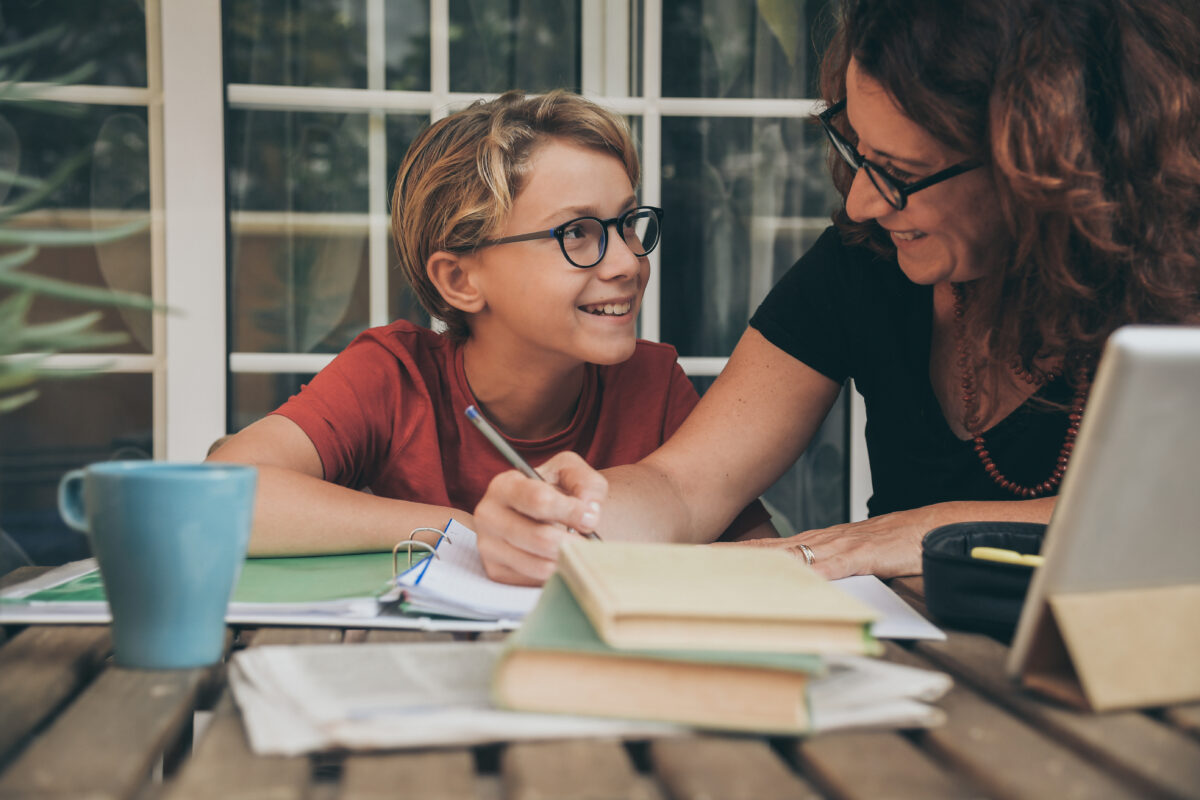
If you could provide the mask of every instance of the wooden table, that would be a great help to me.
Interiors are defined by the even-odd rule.
[[[248,749],[238,711],[225,688],[223,667],[165,672],[131,670],[112,666],[107,627],[32,626],[9,629],[0,650],[0,798],[380,798],[544,800],[548,798],[737,799],[995,797],[999,798],[1200,797],[1200,704],[1151,711],[1095,715],[1066,710],[1019,691],[1002,674],[1007,647],[986,636],[951,631],[947,642],[889,647],[889,659],[950,672],[957,685],[940,703],[949,717],[945,725],[928,731],[832,733],[804,739],[702,736],[653,742],[577,740],[368,755],[259,758]],[[230,630],[230,649],[273,643],[353,644],[439,636],[387,631],[263,628]],[[893,587],[920,609],[923,586],[919,578],[894,581]],[[211,709],[211,723],[193,742],[193,711]],[[10,575],[4,583],[29,575]]]

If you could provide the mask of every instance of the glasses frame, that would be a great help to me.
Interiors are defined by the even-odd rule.
[[[869,160],[860,153],[855,145],[833,127],[831,120],[837,114],[845,110],[847,102],[844,98],[816,116],[835,150],[845,163],[857,171],[865,167],[869,178],[879,193],[892,208],[903,211],[910,195],[964,173],[982,167],[986,162],[978,158],[966,160],[921,179],[907,183],[890,175],[884,167]],[[889,190],[899,199],[895,201]]]
[[[614,218],[604,219],[588,215],[574,218],[552,229],[482,241],[477,245],[475,249],[497,245],[548,238],[556,239],[564,257],[573,267],[587,269],[597,265],[602,261],[607,251],[609,227],[615,224],[618,228],[624,225],[626,219],[639,212],[651,211],[654,216],[659,232],[653,244],[642,253],[634,253],[638,258],[647,255],[653,251],[661,240],[663,210],[659,207],[644,205],[629,210]],[[589,264],[579,264],[568,255],[564,241],[565,231],[571,226],[583,220],[591,220],[600,223],[602,232],[599,247],[599,254],[595,261]]]

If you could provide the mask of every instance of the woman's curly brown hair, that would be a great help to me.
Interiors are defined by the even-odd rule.
[[[1069,366],[1095,362],[1109,333],[1124,323],[1200,323],[1200,26],[1184,0],[843,0],[838,28],[822,62],[821,91],[829,104],[845,98],[845,72],[850,58],[890,93],[907,115],[948,147],[987,160],[1012,242],[1000,268],[971,284],[967,331],[997,370],[1017,359],[1028,370],[1039,356],[1062,356]],[[882,252],[893,252],[893,246],[876,222],[853,223],[842,209],[834,218],[848,241],[864,242]],[[854,174],[839,158],[830,158],[836,186],[845,197]]]

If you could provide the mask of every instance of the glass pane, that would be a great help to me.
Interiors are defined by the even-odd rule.
[[[395,243],[391,236],[389,221],[388,268],[388,320],[404,319],[426,327],[430,324],[430,318],[421,306],[399,265]],[[428,116],[390,115],[386,117],[388,208],[390,213],[397,172],[410,144],[429,123]]]
[[[227,152],[232,220],[231,285],[232,350],[242,352],[337,352],[367,325],[367,205],[368,199],[367,114],[269,112],[230,109],[227,116]]]
[[[804,453],[761,497],[772,514],[772,522],[782,536],[847,522],[849,518],[848,492],[849,446],[848,418],[849,412],[849,391],[844,388]],[[714,377],[691,377],[699,393],[703,394],[714,382]]]
[[[800,98],[815,95],[816,71],[816,52],[807,33],[817,22],[819,39],[820,23],[829,19],[828,0],[807,0],[803,2],[731,3],[720,0],[667,0],[663,5],[663,37],[662,94],[669,97]]]
[[[81,379],[43,381],[39,386],[41,394],[35,401],[0,417],[0,525],[37,564],[57,564],[88,556],[86,537],[67,528],[58,517],[56,502],[57,485],[64,472],[96,461],[149,458],[152,452],[152,380],[148,374],[103,374]]]
[[[300,391],[301,386],[312,379],[313,374],[291,374],[231,373],[230,378],[230,395],[233,401],[234,411],[229,430],[238,431],[275,410],[290,397]]]
[[[580,90],[580,15],[578,2],[563,3],[559,0],[511,0],[501,3],[490,0],[450,0],[450,89],[457,92],[497,93],[516,88],[529,92],[540,92],[555,88]]]
[[[224,39],[225,82],[274,85],[367,88],[366,57],[366,0],[226,0],[223,4]]]
[[[10,62],[6,60],[6,66],[25,69],[21,81],[54,81],[88,64],[93,66],[82,74],[76,74],[74,83],[93,85],[146,87],[147,83],[146,52],[146,32],[144,3],[137,0],[107,0],[103,2],[79,2],[75,0],[6,0],[0,8],[0,47],[10,46],[53,28],[60,32],[44,45]]]
[[[385,7],[385,34],[386,88],[393,90],[428,91],[430,87],[430,45],[429,22],[430,16],[428,0],[387,0]]]
[[[37,229],[76,232],[101,231],[149,219],[150,196],[149,149],[146,109],[113,106],[53,105],[53,111],[33,110],[10,104],[0,104],[0,168],[31,178],[61,181],[55,192],[11,224]],[[43,246],[34,262],[22,268],[27,272],[81,284],[149,295],[151,254],[149,228],[116,241],[96,245]],[[146,353],[152,350],[151,316],[148,312],[106,308],[98,330],[125,332],[129,337],[127,344],[106,348],[109,352]],[[33,322],[57,320],[93,309],[89,306],[39,296],[29,315]],[[0,181],[0,205],[19,201],[24,191]],[[63,177],[53,177],[74,160],[79,165]]]
[[[661,262],[662,289],[661,338],[675,346],[683,356],[728,356],[745,328],[750,315],[774,283],[829,223],[830,213],[841,201],[828,180],[823,133],[806,119],[663,118],[662,183],[665,214]]]

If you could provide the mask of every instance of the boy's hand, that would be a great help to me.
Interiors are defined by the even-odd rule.
[[[494,478],[474,511],[478,548],[488,577],[501,582],[528,585],[540,585],[554,572],[559,546],[565,537],[576,535],[569,532],[568,527],[582,533],[595,532],[598,526],[601,505],[607,495],[607,480],[574,452],[563,452],[556,455],[536,469],[546,481],[531,480],[515,470],[505,471]]]

